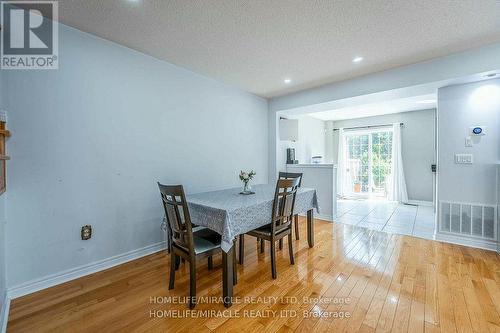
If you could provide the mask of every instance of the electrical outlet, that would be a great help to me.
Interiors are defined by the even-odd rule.
[[[81,231],[81,239],[83,240],[87,240],[91,238],[92,234],[92,229],[91,225],[84,225],[86,226],[82,226]]]
[[[458,164],[473,164],[473,155],[471,154],[455,154],[455,163]]]
[[[3,122],[7,122],[7,111],[0,109],[0,121]]]

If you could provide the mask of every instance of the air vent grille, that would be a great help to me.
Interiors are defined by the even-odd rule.
[[[439,224],[439,231],[462,236],[467,236],[491,240],[496,240],[497,230],[497,207],[494,205],[488,205],[473,203],[468,203],[440,201]]]

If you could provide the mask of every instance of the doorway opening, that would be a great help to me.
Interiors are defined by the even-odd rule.
[[[316,188],[319,205],[322,209],[322,218],[336,222],[356,225],[389,232],[413,235],[426,238],[432,238],[435,230],[436,165],[436,94],[431,94],[398,99],[391,99],[349,107],[345,106],[325,111],[301,113],[297,110],[283,111],[277,115],[297,120],[298,124],[298,136],[287,140],[279,136],[280,140],[277,144],[277,170],[289,170],[296,173],[299,168],[304,175],[302,185]],[[286,164],[286,148],[294,147],[299,164]],[[322,156],[321,161],[317,164],[310,160],[317,155]]]
[[[344,192],[339,194],[343,198],[351,198],[387,199],[392,175],[391,169],[392,159],[392,141],[393,135],[392,128],[387,128],[355,130],[346,131],[342,141],[344,155],[343,162],[339,167],[343,172],[344,176],[342,179]]]

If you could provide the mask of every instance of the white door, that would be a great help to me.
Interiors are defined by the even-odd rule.
[[[344,142],[343,141],[345,155],[343,166],[338,166],[343,168],[343,187],[345,196],[360,197],[371,197],[386,198],[388,191],[388,183],[391,177],[392,147],[392,129],[388,129],[345,131]]]

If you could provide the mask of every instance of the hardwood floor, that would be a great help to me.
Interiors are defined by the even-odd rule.
[[[287,251],[282,250],[277,253],[278,279],[272,280],[268,244],[264,254],[258,253],[254,238],[246,237],[245,266],[238,266],[238,283],[235,287],[235,304],[229,309],[224,308],[220,299],[209,299],[221,297],[221,256],[214,258],[214,269],[208,272],[206,261],[199,263],[197,289],[201,301],[192,312],[178,300],[189,295],[189,270],[184,263],[177,273],[175,289],[168,291],[169,257],[164,253],[158,253],[12,301],[7,332],[107,332],[118,331],[209,332],[249,331],[268,332],[311,331],[324,332],[500,332],[500,257],[493,252],[422,239],[385,233],[349,225],[333,224],[316,220],[316,245],[311,250],[307,245],[304,219],[300,222],[302,239],[294,242],[295,266],[290,266]],[[175,300],[175,304],[165,304],[169,301]]]

